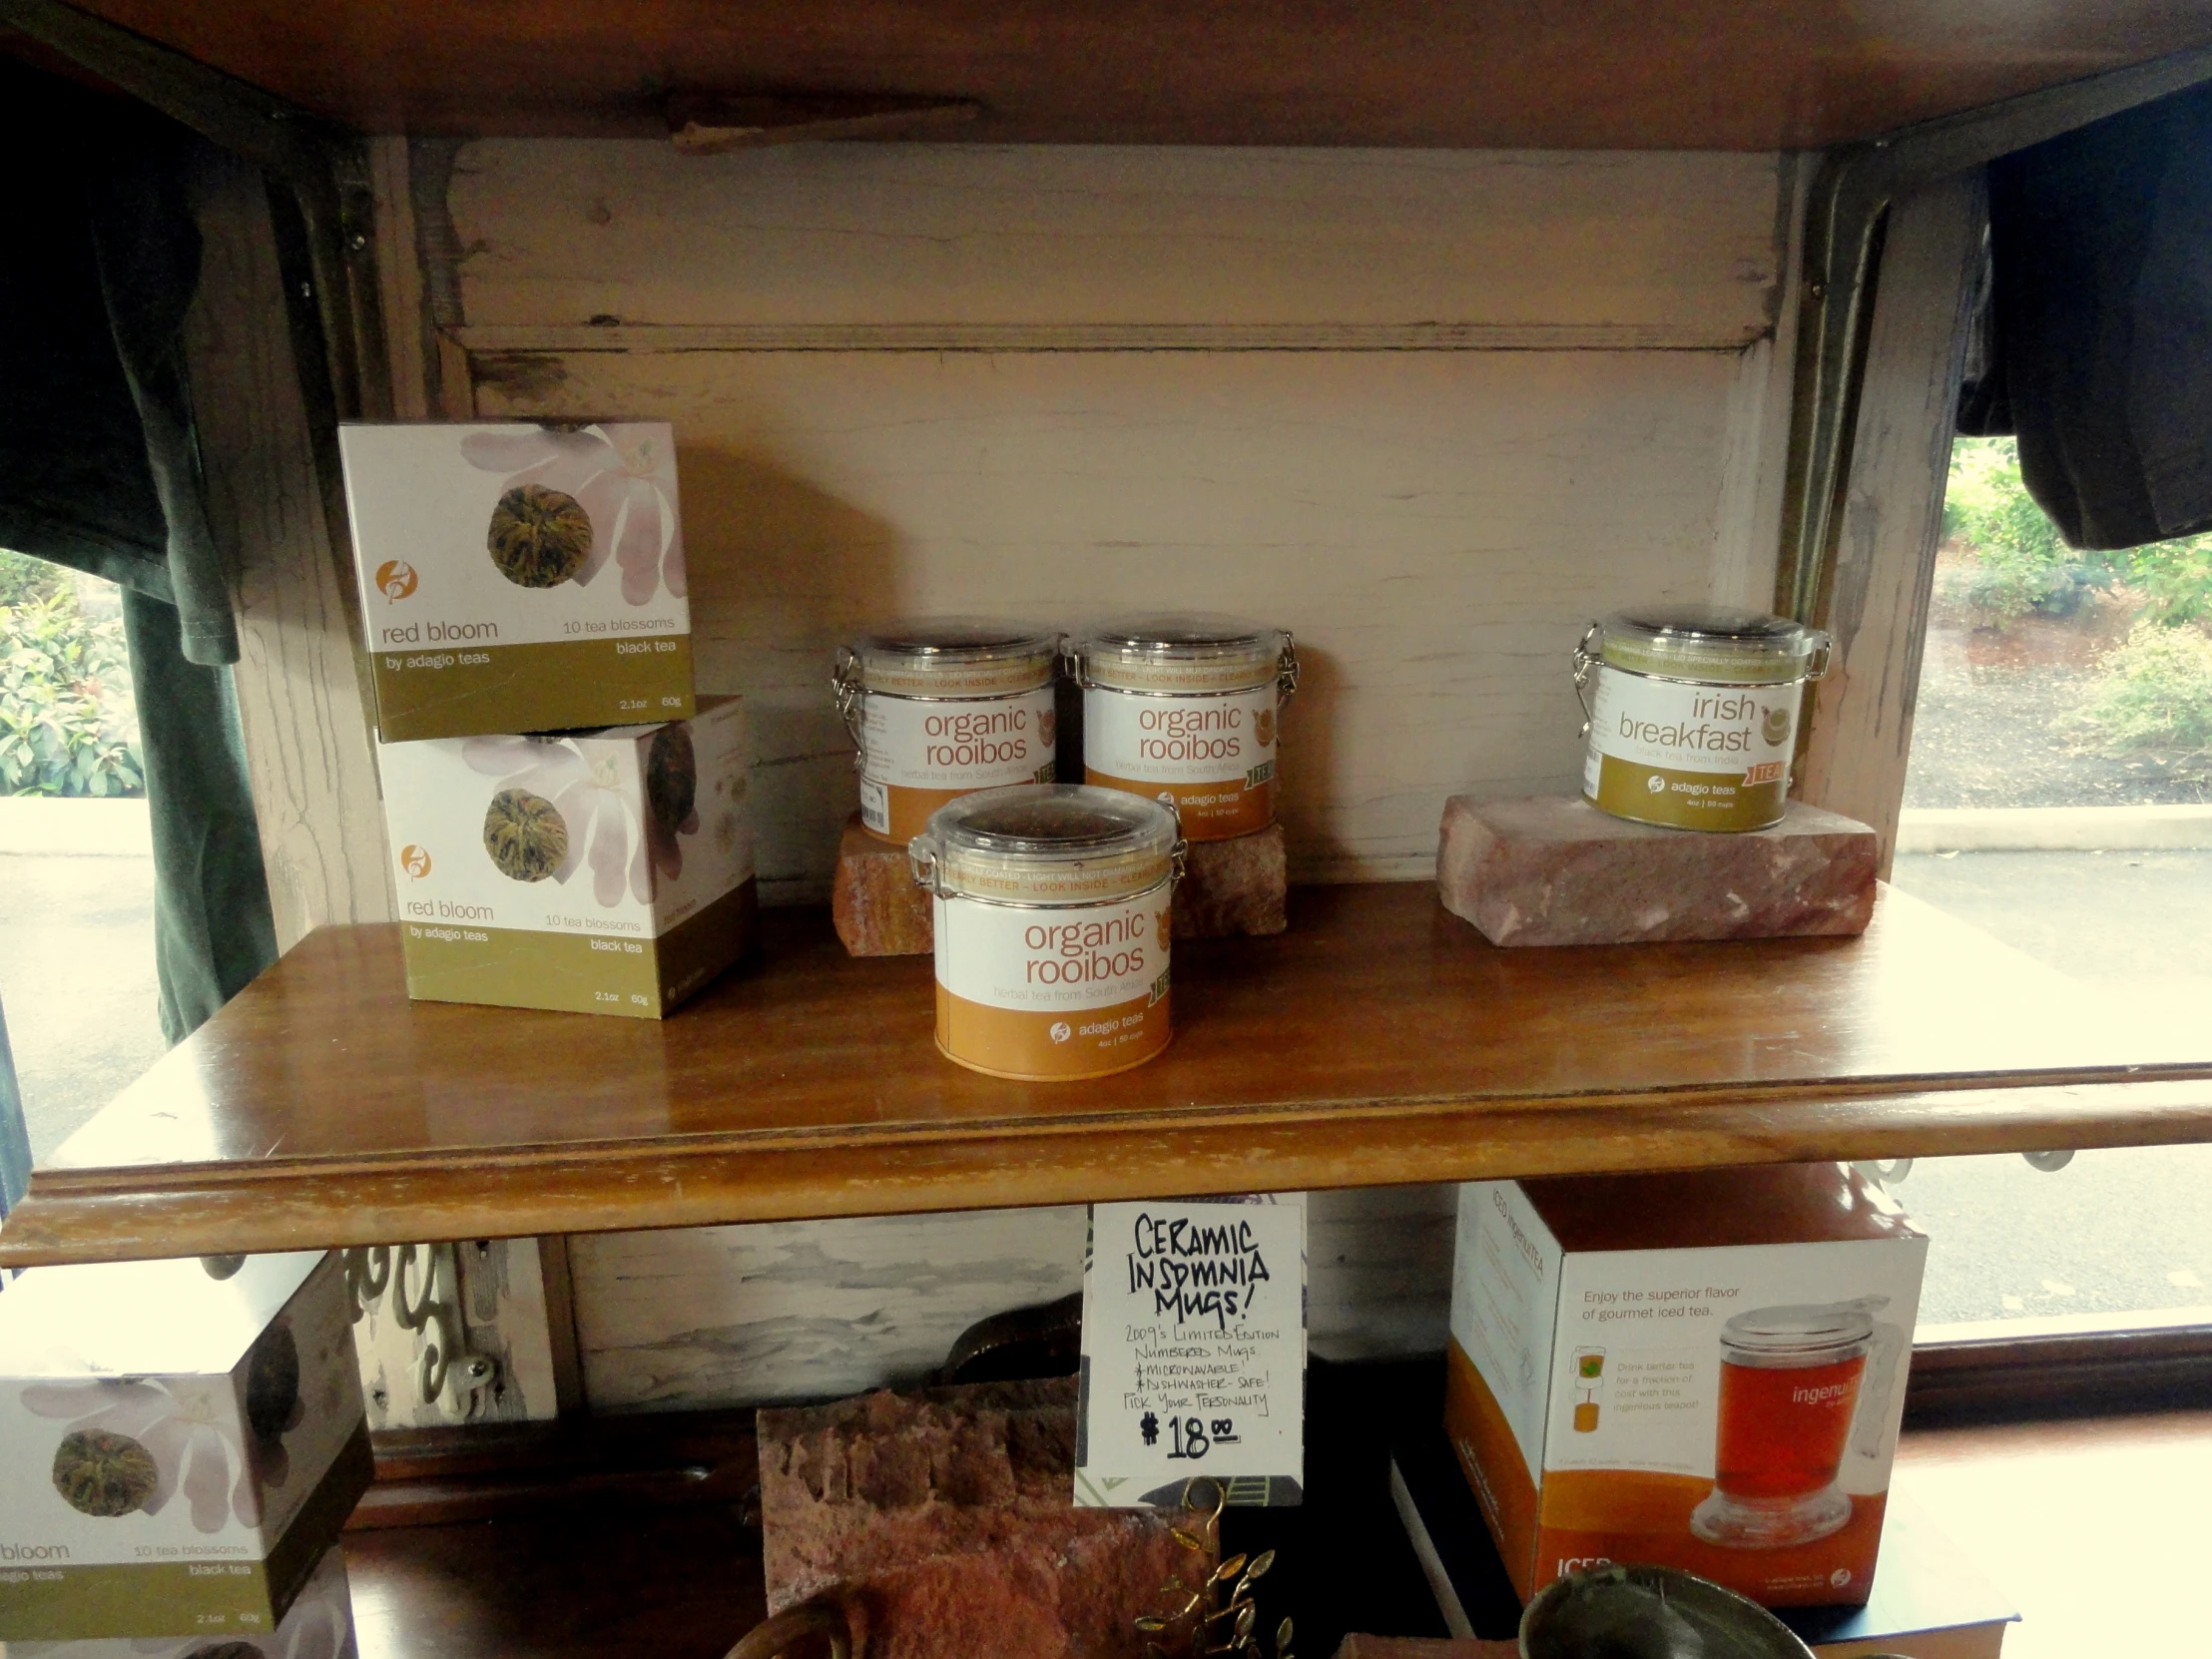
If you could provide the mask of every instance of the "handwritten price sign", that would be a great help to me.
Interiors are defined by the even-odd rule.
[[[1077,1506],[1136,1507],[1177,1503],[1194,1476],[1218,1481],[1232,1504],[1297,1503],[1303,1476],[1303,1393],[1305,1359],[1305,1215],[1303,1194],[1248,1199],[1093,1205],[1084,1281],[1083,1395],[1075,1484]]]

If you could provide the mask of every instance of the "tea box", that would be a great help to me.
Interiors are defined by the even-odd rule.
[[[673,431],[665,422],[606,422],[590,424],[468,423],[345,424],[339,444],[379,735],[386,743],[687,718],[695,711],[691,630]]]
[[[568,733],[483,736],[378,746],[408,992],[413,998],[659,1018],[746,953],[753,941],[757,903],[744,705],[736,697],[708,697],[692,721]]]
[[[1523,1601],[1561,1575],[1609,1561],[1682,1567],[1769,1605],[1865,1602],[1873,1583],[1928,1242],[1885,1195],[1848,1166],[1821,1164],[1692,1173],[1471,1183],[1460,1188],[1445,1391],[1447,1434]]]
[[[255,1255],[220,1280],[199,1259],[30,1269],[0,1296],[0,1641],[68,1641],[194,1633],[201,1639],[270,1633],[286,1613],[371,1478],[371,1462],[343,1269],[334,1253]]]

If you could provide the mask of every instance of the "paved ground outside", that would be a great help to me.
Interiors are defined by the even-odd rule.
[[[1933,1239],[1922,1314],[1923,1324],[2113,1313],[2212,1304],[2212,1146],[2083,1151],[2062,1171],[2045,1174],[2013,1156],[1921,1160],[1894,1191]],[[2205,1029],[2212,1043],[2212,851],[1919,853],[1899,857],[1893,879],[1900,888],[1972,922],[2054,968]]]
[[[12,852],[0,844],[0,1008],[6,1019],[35,1159],[41,1159],[166,1050],[159,1028],[153,944],[151,857],[143,854],[63,855],[48,851]]]

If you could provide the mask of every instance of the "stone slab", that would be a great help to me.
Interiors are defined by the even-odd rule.
[[[1184,876],[1177,889],[1173,907],[1173,934],[1181,939],[1279,934],[1287,929],[1287,841],[1280,824],[1252,833],[1224,840],[1189,842]]]
[[[930,895],[914,883],[906,849],[873,836],[862,828],[856,811],[846,822],[841,836],[832,893],[832,919],[839,939],[853,957],[930,953],[934,945]]]
[[[866,1659],[1140,1659],[1146,1644],[1133,1627],[1140,1614],[1175,1611],[1162,1605],[1161,1585],[1176,1577],[1198,1584],[1214,1565],[1211,1551],[1189,1552],[1174,1540],[1170,1526],[1194,1524],[1186,1512],[1073,1507],[1077,1383],[1073,1377],[868,1394],[820,1406],[761,1410],[758,1416],[768,1610],[777,1614],[819,1596],[839,1604]]]
[[[1287,929],[1287,843],[1281,825],[1230,840],[1190,842],[1184,879],[1179,883],[1174,905],[1174,936],[1188,938],[1269,935]],[[934,947],[929,894],[912,882],[907,852],[866,832],[854,813],[842,831],[832,896],[834,928],[849,954],[856,956],[926,954]]]
[[[1664,829],[1616,819],[1573,797],[1543,797],[1487,803],[1459,795],[1446,803],[1437,870],[1442,902],[1496,945],[1519,946],[1707,940],[1860,933],[1871,919],[1876,890],[1877,836],[1868,825],[1794,801],[1781,824],[1764,830],[1732,833]]]

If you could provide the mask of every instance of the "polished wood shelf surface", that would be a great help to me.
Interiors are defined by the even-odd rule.
[[[614,12],[595,0],[456,6],[433,0],[78,0],[79,5],[311,109],[370,132],[664,137],[660,100],[668,91],[895,94],[978,101],[983,114],[955,136],[997,142],[1775,150],[1827,146],[2212,41],[2212,6],[2201,0],[1896,0],[1875,10],[1848,0],[1677,0],[1669,6],[1529,6],[1522,0],[1374,0],[1359,6],[1300,0],[1263,8],[1164,0],[900,0],[850,7],[795,6],[775,0],[636,0]]]
[[[769,912],[765,954],[664,1023],[407,1001],[392,926],[319,929],[62,1146],[0,1232],[0,1264],[106,1259],[1604,1170],[2212,1139],[2212,1025],[2178,1031],[2132,1014],[1926,904],[1890,891],[1864,939],[1500,951],[1443,910],[1425,884],[1300,888],[1288,935],[1178,946],[1175,1044],[1153,1063],[1095,1083],[1025,1086],[954,1067],[934,1050],[932,972],[927,958],[849,960],[819,911]]]
[[[710,1449],[684,1459],[692,1480],[639,1481],[633,1490],[565,1475],[534,1485],[494,1478],[489,1502],[471,1502],[464,1482],[436,1482],[413,1525],[365,1507],[344,1539],[361,1659],[585,1659],[651,1654],[656,1659],[717,1659],[766,1609],[757,1530],[723,1492],[743,1484],[738,1457],[722,1464]],[[2024,1620],[2004,1637],[2006,1659],[2079,1659],[2086,1655],[2179,1655],[2202,1650],[2202,1609],[2190,1587],[2201,1570],[2201,1494],[2212,1475],[2212,1412],[2198,1410],[1905,1433],[1895,1485],[2019,1608]],[[1357,1377],[1360,1434],[1332,1432],[1328,1368],[1317,1368],[1309,1427],[1310,1502],[1303,1510],[1233,1511],[1232,1519],[1272,1527],[1232,1547],[1281,1546],[1285,1565],[1270,1587],[1297,1599],[1267,1612],[1293,1612],[1314,1653],[1329,1655],[1346,1629],[1438,1637],[1443,1627],[1388,1499],[1382,1443],[1369,1431],[1383,1403],[1413,1421],[1440,1408],[1404,1383],[1417,1365]],[[475,1519],[439,1519],[459,1508]]]

